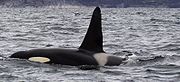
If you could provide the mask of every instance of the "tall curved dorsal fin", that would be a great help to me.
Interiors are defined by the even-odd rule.
[[[96,52],[96,53],[100,52],[104,52],[103,49],[103,38],[102,31],[101,16],[101,11],[99,7],[96,7],[93,13],[89,27],[84,39],[80,47],[78,48],[80,49],[84,49],[90,51]]]

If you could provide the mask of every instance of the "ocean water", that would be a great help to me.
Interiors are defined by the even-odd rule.
[[[82,70],[75,66],[53,65],[44,64],[32,62],[26,60],[16,59],[11,59],[7,57],[17,51],[33,49],[40,48],[78,48],[82,41],[87,30],[94,7],[90,8],[85,7],[67,8],[46,7],[42,8],[33,8],[29,7],[27,8],[0,8],[0,76],[0,81],[3,82],[180,82],[180,9],[166,8],[102,8],[102,18],[104,41],[104,49],[107,53],[118,56],[123,56],[129,53],[134,54],[130,58],[126,63],[119,66],[108,66],[100,67],[100,69],[88,70]]]

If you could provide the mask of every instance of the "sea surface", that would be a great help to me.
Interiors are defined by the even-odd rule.
[[[180,9],[166,8],[102,8],[102,20],[104,40],[104,49],[107,53],[118,56],[124,56],[129,53],[133,54],[126,63],[119,66],[105,66],[98,69],[88,70],[83,70],[75,66],[53,65],[31,62],[26,60],[18,59],[14,59],[8,58],[10,55],[18,51],[25,50],[40,48],[78,48],[80,45],[83,39],[88,27],[92,13],[95,7],[72,7],[68,8],[50,7],[36,8],[29,7],[25,8],[0,8],[0,82],[180,82]]]

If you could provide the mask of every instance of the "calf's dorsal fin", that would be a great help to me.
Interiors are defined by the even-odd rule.
[[[81,49],[86,49],[84,50],[92,51],[97,53],[101,52],[105,52],[103,50],[103,38],[102,31],[101,16],[101,11],[99,7],[96,7],[93,13],[90,24],[84,39],[80,47],[78,48]]]

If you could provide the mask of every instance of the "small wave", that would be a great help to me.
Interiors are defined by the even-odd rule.
[[[81,65],[83,66],[78,66],[79,69],[84,70],[99,70],[101,68],[99,66],[93,65]]]
[[[156,76],[158,76],[158,78],[170,78],[174,80],[173,78],[178,78],[180,73],[180,69],[179,71],[180,67],[180,66],[175,65],[171,64],[162,64],[164,65],[157,64],[159,65],[148,66],[145,71],[148,73],[153,74]]]
[[[166,45],[165,45],[161,47],[156,48],[157,50],[164,51],[180,51],[180,45],[178,44],[168,44]]]
[[[112,44],[105,44],[104,47],[113,48],[111,49],[116,49],[122,47],[120,45]],[[117,51],[117,53],[118,53],[118,52]]]
[[[56,27],[52,27],[48,30],[54,30],[65,31],[69,32],[78,33],[80,32],[80,30],[76,28],[68,28]]]
[[[144,12],[136,12],[137,15],[148,15]]]
[[[121,71],[104,71],[103,73],[109,74],[112,75],[127,75],[129,73],[125,73]]]
[[[175,22],[175,24],[180,24],[180,22]]]
[[[166,57],[160,56],[156,56],[154,57],[149,57],[145,59],[138,59],[139,62],[156,62],[164,59]]]
[[[59,17],[53,16],[48,16],[45,18],[52,19],[57,19]]]
[[[169,22],[170,23],[174,21],[169,20],[165,20],[161,19],[151,18],[150,21],[155,22],[163,22],[168,23]]]
[[[116,55],[125,56],[132,56],[134,54],[130,51],[122,51],[120,52],[116,52],[112,55]]]
[[[158,65],[148,66],[147,67],[147,68],[151,68],[162,69],[180,69],[180,66],[179,66],[172,64],[156,64]],[[150,71],[152,70],[148,70],[146,71]]]
[[[26,19],[34,20],[37,19],[41,19],[41,18],[37,16],[32,16],[34,17],[26,17]]]
[[[143,66],[154,65],[154,64],[163,62],[165,58],[162,56],[148,57],[150,56],[136,56],[135,58],[131,58],[126,61],[125,65],[138,66]]]
[[[167,20],[163,19],[151,18],[150,21],[154,23],[163,23],[168,24],[166,23],[171,24],[178,24],[180,22],[173,20]]]
[[[16,76],[15,76],[11,74],[1,74],[0,77],[1,80],[5,79],[8,80],[14,80],[20,77]]]

